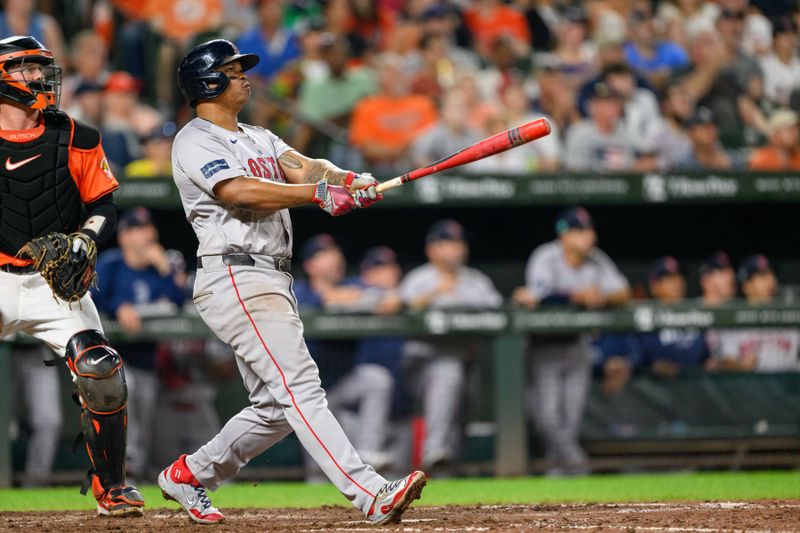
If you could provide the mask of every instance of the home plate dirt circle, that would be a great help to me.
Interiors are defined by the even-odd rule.
[[[197,526],[182,512],[169,509],[148,509],[144,519],[115,519],[94,517],[91,511],[77,512],[0,513],[0,531],[25,532],[29,531],[48,532],[138,531],[143,532],[177,531],[232,532],[403,532],[517,532],[592,531],[638,533],[670,533],[675,532],[708,533],[738,532],[743,533],[771,533],[800,532],[800,500],[778,501],[679,503],[642,503],[551,505],[482,505],[478,506],[412,507],[401,524],[386,526],[374,526],[360,518],[355,510],[342,507],[325,507],[313,509],[232,509],[226,511],[227,521],[217,526]]]

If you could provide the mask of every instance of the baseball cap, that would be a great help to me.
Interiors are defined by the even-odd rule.
[[[720,12],[720,17],[724,19],[743,19],[746,17],[746,13],[742,10],[723,8]]]
[[[686,125],[688,127],[692,127],[692,126],[709,124],[714,122],[714,115],[712,111],[708,108],[704,106],[698,106],[695,110],[691,117],[687,120]]]
[[[665,256],[656,260],[651,266],[648,271],[648,279],[651,283],[659,280],[664,277],[669,275],[680,274],[682,273],[679,262],[673,256]]]
[[[706,257],[700,265],[699,270],[700,276],[705,275],[717,270],[723,270],[732,267],[732,264],[728,255],[728,254],[722,251],[717,251]]]
[[[571,23],[580,23],[585,24],[587,21],[587,16],[585,10],[579,7],[575,6],[567,6],[560,9],[558,14],[562,17],[564,21]]]
[[[422,12],[421,17],[424,20],[434,19],[439,18],[443,18],[453,14],[453,9],[445,4],[437,4],[432,5],[428,7]]]
[[[377,266],[390,265],[397,264],[397,255],[391,248],[384,246],[380,246],[371,248],[365,252],[361,259],[359,266],[360,271],[363,272]]]
[[[464,241],[466,240],[464,229],[459,223],[451,219],[445,219],[437,222],[431,227],[426,236],[426,244],[443,240]]]
[[[305,242],[301,250],[300,255],[301,259],[305,261],[310,259],[319,252],[328,249],[339,248],[333,237],[330,234],[324,233],[313,236]]]
[[[594,228],[592,219],[588,211],[581,207],[572,207],[561,212],[558,217],[555,226],[555,231],[557,235],[561,235],[571,229],[590,229]]]
[[[74,92],[74,96],[79,96],[83,94],[90,93],[102,92],[104,88],[103,86],[99,84],[88,80],[84,80],[79,83]]]
[[[146,142],[156,140],[171,138],[175,136],[177,129],[175,122],[168,121],[152,129],[141,137],[141,142]]]
[[[622,97],[619,93],[612,89],[610,86],[603,82],[597,82],[592,86],[592,90],[590,96],[591,98],[602,99],[621,99]]]
[[[141,87],[140,81],[127,72],[123,71],[115,71],[110,74],[107,79],[105,85],[105,90],[108,92],[131,92],[138,93]]]
[[[737,276],[741,284],[747,281],[756,274],[770,272],[773,270],[769,261],[763,254],[756,254],[747,257],[742,262],[738,270]]]
[[[770,115],[768,121],[768,128],[771,134],[778,130],[784,128],[798,125],[798,116],[794,111],[784,108],[779,108]]]
[[[137,206],[123,212],[120,216],[117,222],[117,233],[121,232],[133,227],[140,227],[154,224],[150,211],[145,207],[141,206]]]
[[[791,18],[784,16],[772,20],[772,34],[773,38],[780,34],[785,33],[797,33],[797,26]]]

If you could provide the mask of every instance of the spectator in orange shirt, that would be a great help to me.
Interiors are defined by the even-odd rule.
[[[800,169],[800,147],[797,143],[800,139],[800,132],[798,128],[798,118],[796,113],[788,109],[782,108],[773,112],[768,121],[769,137],[768,145],[755,149],[750,158],[749,167],[754,170],[770,171],[789,170],[795,170]]]
[[[408,148],[417,135],[435,123],[438,118],[434,102],[428,95],[410,94],[410,77],[404,70],[399,56],[386,55],[380,60],[378,70],[379,92],[360,101],[354,109],[351,125],[351,143],[360,150],[363,157],[368,164],[386,169],[408,163]]]
[[[476,0],[471,7],[464,11],[464,19],[476,43],[478,52],[484,57],[488,56],[490,46],[500,35],[507,35],[512,38],[513,42],[519,53],[527,53],[530,48],[531,37],[525,16],[515,8],[505,5],[499,0]]]

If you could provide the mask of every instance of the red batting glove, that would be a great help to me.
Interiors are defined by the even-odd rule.
[[[383,194],[377,192],[374,186],[370,186],[369,188],[361,189],[351,193],[357,208],[366,208],[371,206],[383,198]]]
[[[340,216],[348,213],[357,207],[355,198],[345,187],[329,185],[327,181],[321,179],[316,186],[312,198],[312,202],[320,206],[321,208],[332,216]]]

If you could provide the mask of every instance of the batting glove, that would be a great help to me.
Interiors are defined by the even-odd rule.
[[[312,201],[325,211],[334,216],[340,216],[348,213],[354,209],[359,208],[365,208],[369,207],[381,199],[384,195],[377,193],[374,186],[350,192],[346,187],[330,185],[326,180],[321,180],[317,184],[314,190]]]
[[[316,183],[312,200],[317,205],[332,216],[340,216],[348,213],[357,207],[354,196],[345,187],[329,185],[327,181],[323,180]]]
[[[357,174],[351,171],[349,171],[346,176],[345,181],[345,186],[352,192],[362,189],[366,189],[377,186],[380,182],[369,173]]]
[[[357,207],[362,208],[367,208],[383,198],[382,194],[377,192],[376,187],[380,182],[368,173],[356,174],[350,170],[347,175],[345,181],[345,185],[352,194],[354,194]],[[366,198],[361,193],[366,193]]]

